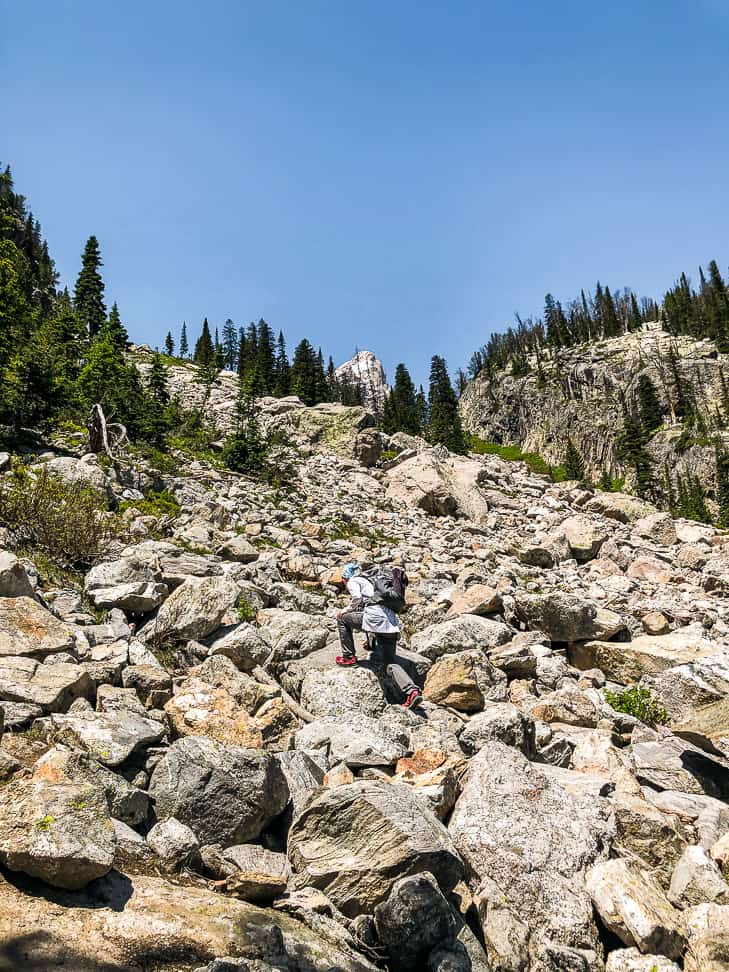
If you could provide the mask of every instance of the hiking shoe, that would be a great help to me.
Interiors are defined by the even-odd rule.
[[[419,706],[422,701],[422,695],[419,690],[413,689],[407,696],[402,706],[409,709]]]
[[[336,656],[335,661],[338,666],[345,667],[353,666],[357,664],[357,656]]]

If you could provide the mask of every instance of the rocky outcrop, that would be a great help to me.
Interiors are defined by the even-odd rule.
[[[672,345],[679,352],[681,380],[694,386],[710,409],[720,400],[723,364],[712,341],[696,341],[686,336],[672,337],[656,323],[647,323],[641,330],[598,342],[562,349],[553,357],[542,355],[540,365],[532,358],[530,374],[515,378],[507,367],[490,378],[484,371],[468,384],[458,405],[465,428],[490,442],[519,446],[524,453],[538,453],[548,464],[557,465],[564,461],[566,440],[570,437],[585,460],[588,475],[596,482],[604,469],[615,477],[623,472],[616,448],[616,436],[621,426],[620,397],[634,401],[639,377],[646,373],[655,384],[668,423],[672,417],[669,400],[675,396],[665,356]],[[675,447],[682,427],[669,425],[653,437],[649,446],[660,470],[667,463],[673,472],[698,474],[704,483],[714,491],[712,446],[697,445],[681,452]]]
[[[337,367],[335,373],[338,380],[346,382],[352,387],[361,387],[366,405],[379,413],[381,409],[385,398],[389,391],[384,369],[381,362],[372,351],[362,350],[356,352],[352,358]]]

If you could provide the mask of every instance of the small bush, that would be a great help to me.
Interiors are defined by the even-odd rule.
[[[34,477],[20,465],[16,465],[11,476],[0,479],[0,524],[11,532],[17,546],[32,552],[39,549],[57,566],[70,568],[90,566],[105,550],[111,540],[121,535],[122,529],[119,519],[109,513],[105,496],[100,492],[80,482],[69,483],[41,468]]]
[[[247,601],[244,597],[240,597],[235,605],[241,622],[251,622],[255,620],[256,614],[255,610]]]
[[[634,686],[628,689],[618,692],[605,691],[605,699],[615,710],[635,717],[649,726],[666,723],[668,718],[665,708],[648,690]]]

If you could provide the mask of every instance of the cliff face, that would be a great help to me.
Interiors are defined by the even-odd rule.
[[[712,341],[683,337],[673,338],[656,323],[648,323],[641,331],[591,344],[560,350],[555,357],[543,357],[540,370],[535,356],[530,361],[531,373],[518,378],[505,371],[495,374],[491,380],[483,373],[467,385],[459,404],[465,429],[488,441],[520,447],[524,452],[537,452],[553,465],[562,462],[568,436],[583,456],[588,474],[597,479],[603,469],[616,476],[623,472],[616,454],[616,437],[621,427],[621,396],[635,403],[639,377],[646,373],[654,383],[664,410],[664,425],[647,446],[659,462],[669,461],[674,472],[686,468],[708,480],[710,447],[693,446],[679,454],[673,446],[683,430],[673,411],[675,384],[667,361],[670,346],[677,348],[681,381],[691,386],[704,414],[711,415],[720,402],[722,369],[726,367],[725,356],[719,356]]]

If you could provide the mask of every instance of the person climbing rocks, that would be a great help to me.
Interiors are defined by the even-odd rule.
[[[400,631],[399,621],[395,610],[382,602],[382,598],[376,595],[375,582],[361,572],[360,565],[348,562],[341,571],[342,580],[350,596],[350,604],[337,614],[338,629],[342,653],[335,658],[336,664],[343,667],[353,666],[358,662],[353,632],[361,630],[367,637],[368,648],[371,652],[370,662],[375,670],[384,669],[387,676],[405,697],[404,708],[414,708],[422,702],[422,694],[405,670],[396,661],[396,647]]]

